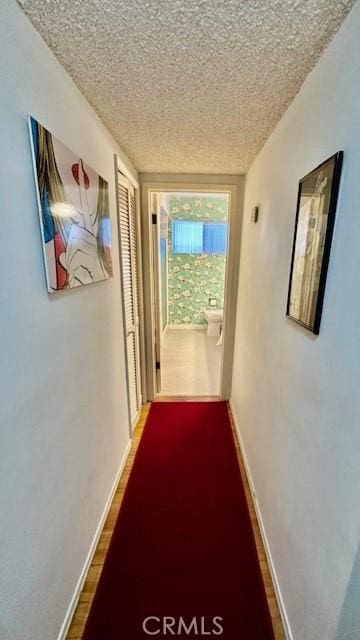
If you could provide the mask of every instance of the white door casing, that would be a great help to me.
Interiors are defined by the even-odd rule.
[[[155,368],[157,358],[156,349],[156,318],[153,311],[156,303],[156,289],[158,277],[153,277],[153,267],[158,263],[154,259],[154,251],[156,250],[155,235],[152,229],[152,195],[157,193],[176,192],[228,193],[230,197],[229,210],[229,244],[226,265],[226,274],[224,306],[223,344],[221,368],[220,399],[227,400],[230,396],[231,387],[235,328],[235,314],[238,286],[244,188],[245,176],[197,176],[165,174],[141,174],[143,238],[148,239],[143,245],[144,290],[145,342],[148,355],[146,369],[147,395],[148,400],[153,400],[158,391],[157,378]]]
[[[141,408],[141,380],[140,357],[139,312],[139,300],[137,232],[136,223],[137,218],[136,211],[136,195],[135,190],[129,179],[117,170],[117,196],[120,251],[121,277],[122,281],[123,315],[124,326],[127,370],[127,387],[130,421],[132,430],[138,419]]]
[[[151,208],[152,214],[152,235],[153,257],[154,291],[154,306],[155,328],[155,333],[154,337],[155,343],[155,373],[156,391],[158,394],[161,390],[161,338],[162,334],[161,319],[161,296],[160,273],[160,208],[158,204],[157,194],[155,192],[152,196]]]

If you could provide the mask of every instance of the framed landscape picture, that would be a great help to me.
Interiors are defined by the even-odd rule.
[[[29,117],[29,126],[39,210],[47,286],[50,293],[104,280],[112,276],[111,231],[109,209],[108,183],[98,174],[78,155],[69,149],[65,145],[33,118]]]
[[[289,286],[287,306],[287,316],[315,334],[319,333],[329,258],[334,225],[343,155],[341,150],[324,162],[299,181],[299,186]]]

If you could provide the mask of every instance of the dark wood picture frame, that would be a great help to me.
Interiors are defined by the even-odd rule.
[[[340,151],[330,157],[301,179],[299,183],[289,283],[286,316],[309,330],[315,335],[319,334],[326,282],[337,204],[343,157],[344,152]]]

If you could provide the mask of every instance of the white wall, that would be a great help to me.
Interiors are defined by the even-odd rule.
[[[114,179],[114,151],[130,165],[88,104],[12,0],[2,0],[0,7],[0,118],[1,128],[0,165],[1,221],[0,244],[0,507],[0,639],[5,640],[53,640],[57,637],[77,581],[129,439],[125,379]],[[109,182],[113,241],[114,279],[49,297],[46,290],[34,180],[26,118],[29,112],[71,148],[75,150]]]
[[[301,640],[358,640],[360,636],[360,563],[355,564],[360,537],[359,487],[360,483],[360,297],[359,281],[360,263],[360,6],[358,2],[341,29],[251,167],[246,182],[232,401],[248,460],[272,556],[294,639]],[[316,338],[285,317],[286,303],[298,184],[299,179],[326,158],[341,148],[345,153],[341,188],[320,335]],[[260,218],[257,226],[250,223],[251,207],[260,204]],[[352,616],[352,632],[344,622],[344,614]],[[350,580],[353,565],[358,574]],[[357,588],[357,597],[350,591]]]

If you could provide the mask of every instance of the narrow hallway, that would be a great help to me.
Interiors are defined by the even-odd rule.
[[[244,487],[236,454],[236,441],[233,437],[229,411],[225,402],[164,402],[152,403],[127,486],[84,633],[79,629],[79,618],[84,623],[84,603],[81,601],[68,635],[68,640],[97,640],[102,637],[112,640],[122,637],[133,640],[154,632],[165,624],[180,638],[188,638],[187,628],[192,626],[192,633],[220,635],[227,640],[243,637],[255,640],[283,639],[280,618],[269,589],[269,579],[261,571]],[[266,596],[271,603],[271,619]],[[260,564],[266,564],[260,553]]]
[[[217,637],[232,640],[360,640],[360,393],[360,301],[358,281],[360,270],[360,0],[88,0],[1,0],[0,5],[1,230],[0,235],[0,640],[144,640],[149,637]]]

